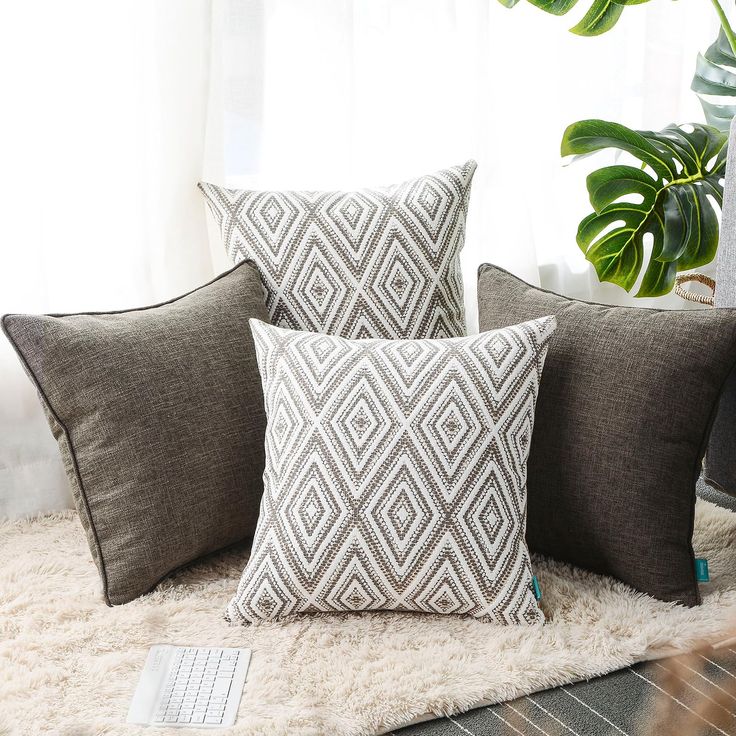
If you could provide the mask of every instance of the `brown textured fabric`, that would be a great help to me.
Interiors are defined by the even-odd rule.
[[[59,444],[76,503],[102,581],[105,600],[112,605],[128,602],[149,590],[173,569],[254,533],[262,490],[265,420],[261,387],[248,318],[267,319],[262,284],[253,263],[245,262],[193,292],[158,306],[121,312],[39,316],[5,315],[2,326],[38,390],[53,432]]]
[[[712,431],[704,465],[704,479],[707,484],[723,492],[736,496],[736,371],[733,371],[727,382],[721,398]]]
[[[536,288],[491,265],[480,267],[478,292],[480,326],[483,331],[554,313],[559,325],[549,349],[541,384],[528,470],[528,541],[530,549],[599,573],[611,575],[659,599],[693,605],[699,602],[691,543],[696,483],[709,430],[721,390],[736,360],[736,310],[676,311],[606,306],[573,300]]]

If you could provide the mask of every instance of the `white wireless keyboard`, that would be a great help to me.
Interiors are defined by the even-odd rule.
[[[186,647],[166,645],[153,645],[150,650],[128,713],[127,722],[132,724],[171,727],[220,728],[234,725],[249,665],[251,652],[247,649]]]

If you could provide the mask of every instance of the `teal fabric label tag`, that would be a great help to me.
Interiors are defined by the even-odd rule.
[[[541,589],[536,574],[532,579],[532,584],[534,595],[537,601],[540,601],[542,597]]]
[[[696,580],[699,582],[709,582],[710,580],[708,564],[708,560],[704,558],[695,558],[695,564]]]

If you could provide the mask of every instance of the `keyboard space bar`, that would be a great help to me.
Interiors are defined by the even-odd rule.
[[[211,694],[212,697],[227,697],[230,689],[231,684],[231,680],[228,678],[218,678],[214,681],[214,685]]]

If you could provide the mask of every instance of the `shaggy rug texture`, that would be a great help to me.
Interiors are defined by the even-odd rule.
[[[234,549],[201,562],[163,582],[153,593],[124,606],[108,609],[101,600],[97,575],[78,519],[71,513],[0,525],[0,734],[123,735],[143,734],[146,730],[124,724],[128,706],[149,646],[154,643],[251,647],[253,656],[236,726],[227,733],[272,736],[370,735],[383,733],[430,714],[450,714],[587,678],[723,637],[736,619],[736,514],[699,500],[694,541],[696,555],[709,558],[712,582],[703,586],[703,606],[689,609],[652,600],[614,581],[544,560],[536,560],[535,569],[541,583],[547,624],[533,627],[501,627],[466,618],[386,613],[303,617],[281,623],[265,623],[245,628],[228,626],[221,616],[247,559],[247,549]]]

